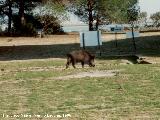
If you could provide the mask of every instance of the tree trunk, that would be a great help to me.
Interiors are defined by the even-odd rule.
[[[131,22],[132,30],[132,36],[134,49],[135,55],[136,53],[136,45],[134,33],[134,24],[135,23]]]
[[[98,13],[97,15],[96,20],[96,30],[98,30],[99,22],[100,22]]]
[[[88,9],[88,14],[89,18],[88,16],[89,26],[89,31],[93,31],[94,30],[93,27],[93,13],[92,15],[93,7],[92,0],[88,0],[88,5],[87,3]]]
[[[12,15],[12,5],[11,0],[8,0],[9,7],[8,20],[8,31],[9,37],[11,34],[11,27]]]
[[[20,0],[19,7],[19,11],[20,23],[22,26],[25,25],[24,11],[24,0]]]

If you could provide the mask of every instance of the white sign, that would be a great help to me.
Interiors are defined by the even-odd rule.
[[[101,32],[99,31],[88,31],[86,32],[80,32],[80,47],[91,46],[97,46],[102,45],[101,34]]]
[[[113,27],[111,27],[111,31],[114,32],[121,32],[123,29],[123,27],[117,26]]]
[[[140,35],[138,31],[134,32],[133,31],[133,35],[132,34],[131,30],[130,32],[126,32],[126,38],[133,38],[133,36],[134,34],[134,37],[139,37]]]

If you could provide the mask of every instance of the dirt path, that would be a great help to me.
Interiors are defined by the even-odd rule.
[[[117,73],[121,70],[106,70],[104,71],[100,70],[102,71],[96,70],[95,71],[91,70],[93,71],[83,72],[78,73],[65,76],[63,76],[55,78],[55,79],[62,80],[66,80],[74,78],[80,78],[91,77],[89,78],[98,77],[112,77],[117,75]]]

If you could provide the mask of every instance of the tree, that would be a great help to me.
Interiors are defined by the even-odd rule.
[[[136,54],[136,45],[134,35],[134,26],[135,22],[137,22],[140,11],[140,7],[136,4],[133,4],[135,5],[131,7],[127,10],[128,18],[128,23],[130,23],[132,27],[132,33],[133,39],[133,43],[135,51]]]
[[[44,7],[46,13],[45,12],[42,16],[40,15],[38,16],[44,18],[44,14],[53,16],[49,18],[59,19],[60,13],[61,11],[62,13],[63,9],[62,10],[63,5],[61,5],[62,7],[59,7],[61,2],[63,1],[59,0],[0,0],[0,16],[1,20],[5,21],[4,17],[8,16],[8,31],[10,34],[11,30],[11,26],[12,28],[12,32],[17,33],[15,34],[23,35],[27,33],[36,33],[32,31],[34,31],[36,29],[31,27],[37,27],[34,22],[32,22],[35,21],[36,21],[34,17],[35,17],[33,10],[37,8],[37,6],[43,6],[43,9]],[[47,13],[49,9],[52,9],[52,15],[50,14],[45,14]],[[33,20],[34,21],[27,19],[30,18]],[[52,4],[55,8],[51,7]],[[57,7],[54,6],[59,6]],[[59,23],[58,21],[57,23]],[[31,30],[32,32],[30,32]],[[31,17],[32,15],[32,18]]]
[[[12,4],[11,0],[8,0],[8,31],[9,35],[11,33],[11,29],[12,15]]]
[[[128,22],[132,24],[136,21],[138,20],[138,18],[140,11],[140,7],[136,4],[133,5],[133,6],[127,9]]]
[[[0,0],[0,11],[1,21],[2,19],[4,23],[5,21],[3,18],[4,16],[8,16],[8,34],[10,34],[11,30],[11,23],[12,19],[11,21],[12,17],[12,1],[10,0],[5,0],[7,1]]]
[[[18,13],[14,12],[18,10],[19,18],[18,16],[17,21],[19,23],[19,27],[20,29],[22,25],[22,28],[24,24],[25,26],[25,17],[24,19],[25,14],[24,13],[26,5],[25,3],[29,4],[27,5],[32,5],[27,3],[33,3],[38,1],[34,0],[31,1],[27,0],[23,1],[25,0],[0,0],[0,16],[3,18],[5,18],[7,15],[8,19],[8,23],[7,21],[8,25],[8,32],[10,35],[11,31],[12,23],[13,19],[12,19],[14,15],[18,15],[16,14]]]
[[[30,22],[26,21],[26,20],[29,15],[32,15],[32,11],[38,4],[42,3],[42,0],[18,0],[14,2],[15,5],[18,9],[18,17],[16,13],[15,15],[17,19],[16,21],[14,19],[14,23],[15,22],[18,22],[13,24],[16,25],[14,24],[19,24],[18,26],[20,27],[14,29],[18,31],[15,32],[18,32],[20,34],[24,33],[24,29],[24,28],[26,29],[30,29],[32,28],[28,28],[28,26],[33,27],[29,24],[33,23],[29,21]],[[29,31],[27,30],[25,30],[25,31]],[[15,27],[17,26],[13,26]]]
[[[69,11],[73,13],[78,16],[81,20],[82,21],[89,24],[89,30],[94,30],[95,27],[97,29],[99,24],[106,23],[122,23],[127,22],[127,9],[131,7],[138,2],[136,1],[138,0],[69,0],[70,2],[68,5]],[[96,23],[96,27],[94,26],[94,22]]]
[[[41,28],[42,28],[44,33],[47,34],[55,34],[63,32],[61,26],[60,25],[60,21],[52,15],[53,16],[49,15],[44,15],[42,16],[37,16],[36,18],[38,19],[41,24]]]
[[[53,34],[57,33],[62,32],[62,29],[60,25],[61,21],[67,20],[68,18],[66,12],[66,10],[64,4],[61,3],[63,2],[57,1],[59,2],[53,1],[55,2],[48,0],[50,1],[48,1],[44,4],[42,5],[37,7],[35,13],[34,11],[34,16],[39,20],[42,25],[42,26],[44,33],[49,34]],[[36,12],[37,11],[39,12]]]
[[[160,25],[160,12],[155,12],[157,13],[152,14],[150,17],[154,24],[154,26],[155,26],[159,27]]]
[[[93,30],[93,10],[94,4],[95,4],[93,0],[70,0],[68,5],[67,7],[68,7],[69,12],[73,13],[79,17],[83,22],[88,22],[89,26],[89,30]]]
[[[145,24],[146,27],[147,25],[147,12],[141,12],[138,17],[139,22]]]

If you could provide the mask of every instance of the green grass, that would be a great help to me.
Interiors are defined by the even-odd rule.
[[[97,60],[96,63],[97,64],[96,68],[90,68],[80,69],[82,68],[62,70],[66,61],[62,59],[61,61],[56,60],[36,61],[37,60],[32,61],[12,62],[0,62],[0,69],[4,69],[4,71],[0,71],[0,115],[0,119],[5,120],[30,119],[32,120],[36,119],[34,117],[28,118],[21,117],[17,118],[3,118],[1,114],[10,115],[22,115],[28,114],[32,115],[37,114],[42,115],[49,114],[54,115],[71,114],[72,117],[66,119],[72,120],[96,120],[105,119],[103,120],[111,119],[115,120],[124,119],[159,119],[160,117],[160,64],[142,65],[139,64],[135,65],[121,65],[119,60]],[[91,70],[118,70],[117,75],[112,77],[90,78],[88,77],[76,79],[62,80],[58,80],[54,78],[58,77],[86,71],[90,71]],[[58,118],[47,118],[53,120]],[[61,118],[65,120],[66,118]]]

